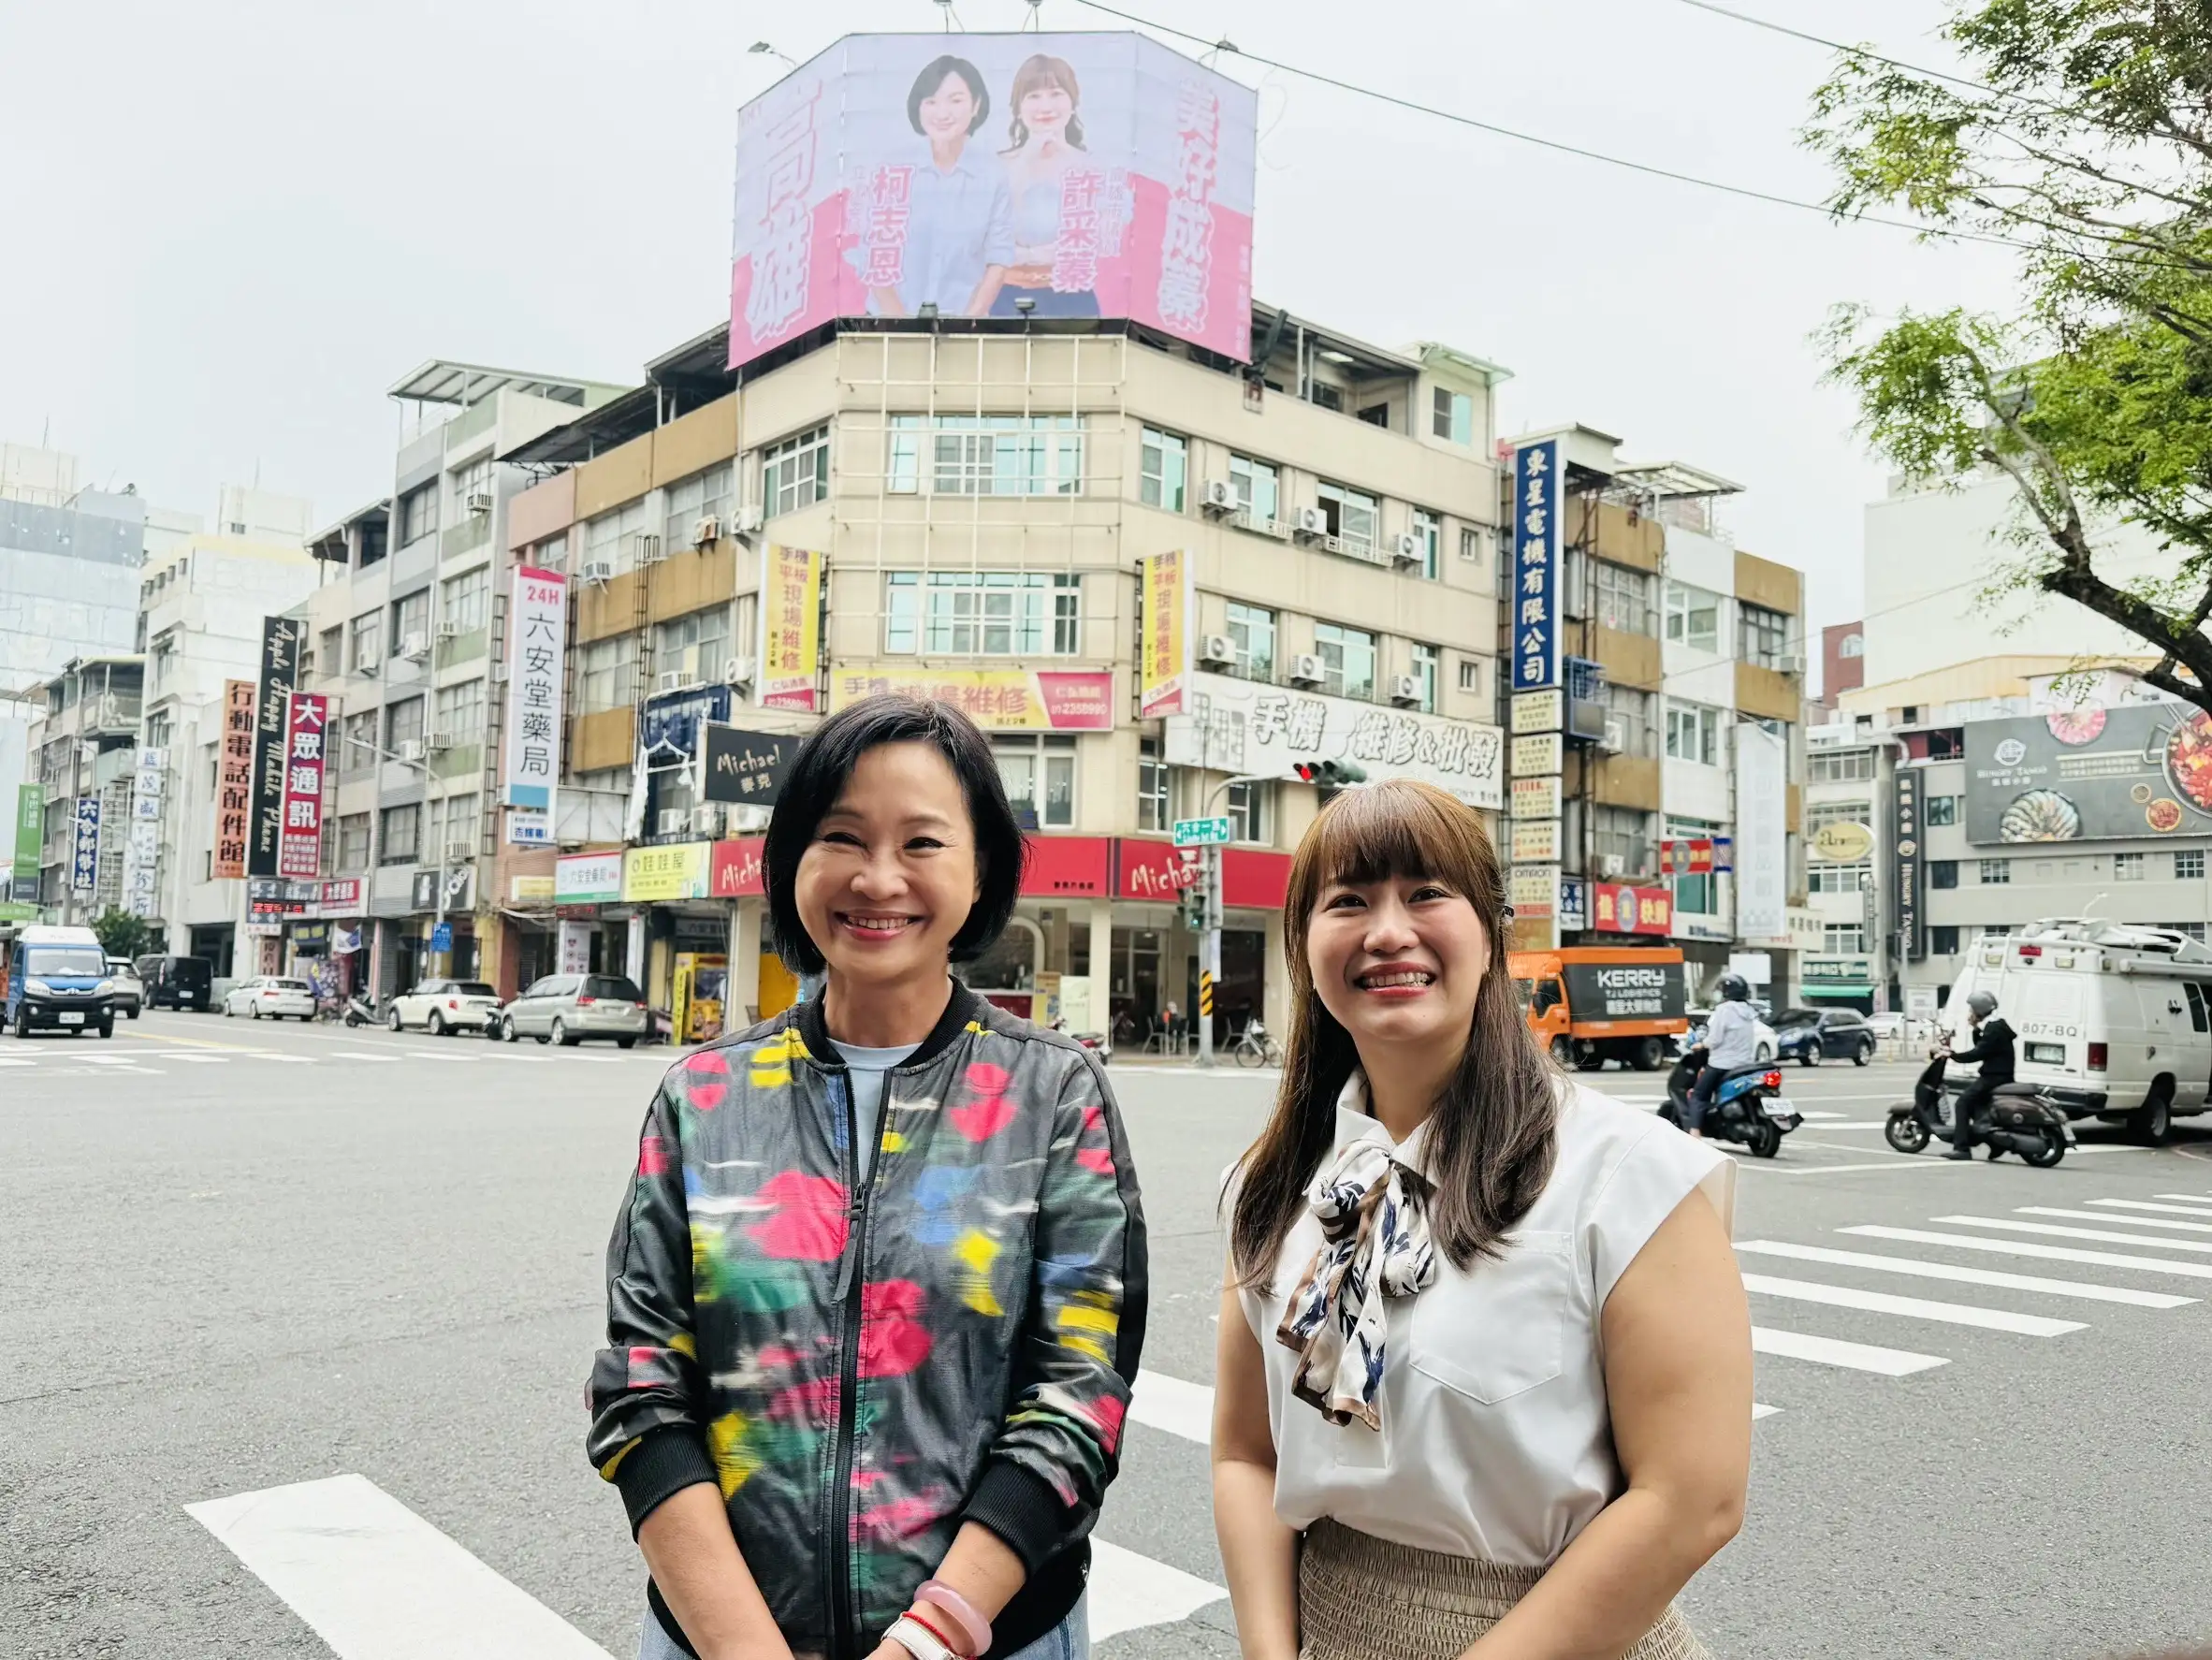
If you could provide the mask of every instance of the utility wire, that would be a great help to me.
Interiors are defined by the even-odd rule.
[[[2031,244],[1994,235],[1865,214],[1840,215],[1828,205],[1698,176],[1527,133],[1362,85],[1243,49],[1226,38],[1215,40],[1134,14],[1097,0],[1075,0],[1079,4],[1152,31],[1241,57],[1273,69],[1336,89],[1506,138],[1643,174],[1760,202],[1817,213],[1826,218],[1904,230],[1914,234],[2033,251]]]
[[[2035,98],[1998,89],[1971,79],[1915,65],[1877,53],[1863,46],[1855,46],[1822,36],[1705,0],[1679,0],[1681,4],[1739,22],[1910,73],[1964,87],[1986,95],[2010,98],[2049,109],[2057,109]]]

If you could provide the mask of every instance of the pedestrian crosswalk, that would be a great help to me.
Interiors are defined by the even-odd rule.
[[[320,1050],[313,1054],[242,1045],[213,1045],[187,1049],[111,1042],[96,1047],[88,1041],[51,1040],[0,1054],[0,1072],[159,1074],[172,1068],[400,1065],[411,1062],[453,1066],[529,1067],[587,1065],[657,1068],[668,1066],[679,1054],[666,1048],[611,1054],[571,1050],[543,1051],[484,1043],[453,1042],[444,1047]]]

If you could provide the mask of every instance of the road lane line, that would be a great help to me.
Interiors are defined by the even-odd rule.
[[[611,1660],[606,1652],[365,1478],[351,1474],[183,1507],[323,1639],[340,1660],[424,1660],[430,1656],[471,1656],[473,1660]]]
[[[2161,1204],[2146,1201],[2100,1199],[2088,1201],[2103,1206],[2160,1212],[2167,1214],[2212,1217],[2212,1203],[2198,1201],[2177,1204]],[[2156,1197],[2162,1200],[2187,1200],[2185,1195],[2161,1194]]]
[[[2212,1233],[2212,1223],[2190,1222],[2164,1216],[2140,1216],[2129,1215],[2116,1215],[2110,1212],[2043,1206],[2016,1207],[2016,1214],[2100,1222],[2107,1225],[2197,1233]]]
[[[1224,1588],[1095,1536],[1086,1594],[1090,1640],[1096,1643],[1134,1628],[1180,1623],[1205,1607],[1228,1596]]]
[[[1745,1273],[1741,1277],[1747,1290],[1785,1299],[2041,1337],[2049,1337],[2087,1329],[2084,1322],[2013,1313],[2007,1311]]]
[[[2078,1228],[2058,1224],[2028,1222],[1967,1215],[1932,1216],[1929,1220],[1945,1225],[1983,1228],[2050,1237],[2202,1254],[2212,1254],[2212,1243],[2176,1239],[2149,1238],[2116,1231]]]
[[[2212,1279],[2212,1266],[2113,1253],[2042,1245],[2024,1240],[1999,1239],[1874,1225],[1858,1225],[1838,1229],[1841,1233],[1906,1243],[1924,1244],[1999,1254],[2104,1266],[2201,1279]]]
[[[338,1051],[331,1054],[333,1057],[384,1064],[397,1062],[400,1057],[394,1055],[355,1051]]]
[[[1945,1358],[1813,1335],[1754,1326],[1752,1332],[1754,1352],[1890,1376],[1906,1376],[1950,1363]]]
[[[1200,1385],[1142,1368],[1137,1376],[1128,1416],[1140,1422],[1202,1445],[1209,1445],[1215,1390]]]
[[[478,1055],[459,1054],[438,1051],[404,1051],[409,1057],[430,1060],[473,1063],[485,1058]]]
[[[1737,1252],[1895,1274],[1902,1276],[2073,1297],[2082,1300],[2159,1309],[2175,1308],[2199,1300],[2177,1294],[2016,1274],[2007,1272],[1776,1241],[1754,1240],[1736,1242]]]

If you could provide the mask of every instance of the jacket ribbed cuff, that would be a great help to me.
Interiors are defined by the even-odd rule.
[[[963,1517],[985,1526],[1015,1552],[1031,1577],[1067,1546],[1081,1514],[1068,1507],[1046,1481],[1021,1466],[1000,1458],[990,1461]]]
[[[614,1475],[634,1536],[646,1518],[671,1495],[687,1487],[702,1483],[719,1483],[715,1466],[695,1431],[667,1426],[648,1433],[619,1463]]]

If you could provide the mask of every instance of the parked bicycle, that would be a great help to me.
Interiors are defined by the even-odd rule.
[[[1240,1066],[1256,1068],[1262,1066],[1281,1067],[1283,1055],[1280,1045],[1265,1029],[1261,1022],[1256,1017],[1247,1021],[1239,1036],[1230,1046],[1230,1051]]]

